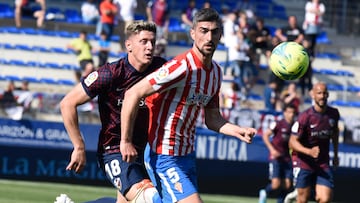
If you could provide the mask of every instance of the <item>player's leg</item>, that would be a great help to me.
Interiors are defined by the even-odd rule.
[[[101,168],[105,172],[107,177],[112,184],[119,190],[117,203],[123,203],[125,199],[132,202],[137,203],[155,203],[161,202],[160,197],[157,191],[150,181],[145,169],[143,162],[143,156],[139,156],[135,162],[129,163],[123,161],[120,153],[116,153],[112,154],[107,154],[103,155]],[[125,198],[121,198],[123,195]]]
[[[297,203],[307,203],[311,193],[311,187],[309,186],[310,187],[301,188],[297,188]]]
[[[300,170],[297,177],[296,184],[297,193],[298,193],[297,199],[297,203],[306,203],[310,197],[311,193],[311,186],[315,185],[315,180],[316,182],[314,175],[315,175],[313,171],[301,169]]]
[[[293,187],[294,183],[293,185],[294,176],[292,162],[290,161],[288,162],[284,162],[284,172],[285,182],[284,186],[285,190],[289,191],[293,189]]]
[[[294,191],[289,192],[286,196],[284,200],[284,203],[291,203],[295,201],[297,197],[298,193],[297,195],[297,189],[292,190]]]
[[[263,203],[266,202],[266,198],[270,195],[274,195],[280,188],[281,184],[281,182],[280,165],[278,161],[274,160],[271,160],[269,163],[269,180],[271,180],[270,184],[268,184],[265,188],[260,190],[259,193],[259,203]]]
[[[198,193],[195,193],[183,199],[178,201],[178,203],[189,203],[187,202],[196,203],[202,203],[202,201]]]
[[[185,202],[202,203],[201,199],[198,193],[198,190],[196,173],[195,152],[189,155],[183,156],[178,156],[158,155],[152,152],[151,153],[150,163],[155,172],[155,178],[157,183],[157,187],[160,194],[164,203],[176,202],[180,203]]]
[[[14,14],[15,12],[14,18],[16,27],[21,27],[21,18],[22,12],[21,14],[22,10],[21,11],[22,7],[22,4],[23,0],[17,0],[15,1],[15,5]]]
[[[145,179],[140,182],[135,184],[134,184],[126,195],[127,199],[131,200],[130,203],[162,203],[161,199],[157,190],[150,180],[151,179]]]
[[[316,185],[316,194],[315,198],[316,202],[321,203],[326,203],[331,202],[332,196],[332,189],[326,186],[322,185]]]
[[[277,202],[279,203],[283,203],[287,194],[293,189],[292,184],[293,175],[292,166],[292,162],[290,161],[282,161],[280,162],[279,163],[279,172],[278,176],[281,180],[279,187],[277,190]]]
[[[296,157],[293,153],[292,158],[292,164],[291,168],[292,176],[292,186],[293,190],[287,194],[284,200],[284,203],[291,203],[295,201],[297,197],[297,192],[296,185],[298,177],[298,175],[300,171],[300,167],[297,166],[298,162],[296,161]]]
[[[320,203],[326,203],[331,202],[333,194],[334,181],[333,180],[333,175],[330,169],[327,169],[320,172],[319,172],[316,183],[315,192],[316,190],[315,200]]]
[[[34,11],[34,16],[37,20],[36,21],[37,28],[42,28],[44,23],[45,16],[45,12],[44,10],[40,10],[35,12]]]
[[[116,203],[127,203],[127,201],[125,197],[119,192],[121,191],[117,191],[117,194]]]

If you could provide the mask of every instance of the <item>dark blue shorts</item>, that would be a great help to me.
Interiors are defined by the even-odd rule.
[[[98,157],[98,162],[102,170],[105,174],[108,180],[124,195],[126,194],[133,184],[140,182],[144,179],[149,179],[144,164],[143,160],[143,156],[139,154],[139,155],[135,162],[129,163],[123,161],[121,153],[113,153],[109,154],[105,153]]]
[[[311,186],[319,185],[323,185],[328,187],[330,188],[334,188],[334,185],[333,174],[330,168],[329,169],[317,170],[314,171],[302,169],[301,168],[296,179],[296,188],[305,188]]]
[[[274,160],[271,160],[269,164],[269,179],[277,178],[284,179],[288,178],[288,179],[292,180],[293,178],[292,162],[291,161],[287,162]]]

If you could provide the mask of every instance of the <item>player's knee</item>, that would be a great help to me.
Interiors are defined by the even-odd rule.
[[[323,203],[327,203],[331,202],[331,197],[329,196],[320,195],[316,195],[315,200],[317,201],[315,202]]]
[[[150,180],[144,180],[139,184],[141,185],[139,188],[135,197],[131,202],[132,203],[162,203],[160,196],[158,192]]]

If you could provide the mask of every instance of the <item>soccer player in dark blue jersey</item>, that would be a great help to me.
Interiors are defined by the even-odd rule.
[[[283,118],[277,121],[272,122],[269,127],[264,133],[262,137],[265,144],[269,151],[269,179],[272,181],[264,189],[260,190],[259,198],[259,202],[266,202],[266,197],[271,194],[278,196],[278,202],[283,202],[285,194],[289,192],[292,186],[292,164],[291,157],[288,144],[291,133],[291,128],[293,124],[296,113],[296,109],[294,105],[289,104],[284,106],[283,111]]]
[[[320,82],[314,85],[310,93],[313,100],[313,106],[301,113],[292,128],[292,134],[290,138],[289,145],[296,153],[295,161],[297,162],[298,169],[294,169],[294,171],[299,171],[296,177],[297,201],[299,203],[304,203],[308,201],[310,197],[313,188],[315,191],[315,198],[316,202],[326,203],[332,201],[334,184],[332,171],[330,167],[330,157],[329,153],[330,149],[330,144],[332,141],[333,149],[333,167],[337,167],[339,163],[338,156],[338,142],[339,132],[338,123],[340,116],[338,109],[332,107],[327,104],[327,99],[329,95],[326,84],[322,82]]]
[[[156,33],[156,26],[153,22],[135,21],[126,28],[127,38],[125,42],[127,53],[125,57],[113,62],[105,64],[97,70],[91,73],[86,77],[64,97],[60,104],[64,124],[74,147],[71,155],[71,159],[66,169],[80,173],[85,166],[86,162],[84,140],[80,133],[77,111],[78,106],[87,102],[97,96],[101,123],[101,129],[99,133],[98,144],[98,160],[101,168],[109,180],[118,190],[118,194],[117,203],[130,201],[135,203],[140,201],[141,198],[149,198],[145,202],[150,202],[159,195],[151,183],[147,174],[144,164],[143,159],[144,150],[147,142],[148,118],[148,109],[143,99],[139,104],[139,109],[136,121],[136,127],[134,135],[130,141],[136,148],[138,156],[130,162],[123,161],[120,151],[121,137],[120,111],[125,91],[137,82],[166,62],[163,58],[154,56]]]

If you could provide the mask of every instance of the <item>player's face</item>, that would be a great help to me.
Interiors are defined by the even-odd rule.
[[[202,55],[207,56],[212,56],[215,51],[221,37],[222,32],[220,27],[219,26],[216,22],[198,22],[196,26],[192,29],[191,30],[191,35],[194,41],[194,45],[199,51]]]
[[[134,65],[138,64],[141,66],[150,64],[153,58],[154,51],[155,45],[155,33],[148,31],[141,31],[141,32],[137,34],[130,37],[129,38],[126,43],[127,50],[131,56],[135,59],[135,64],[131,64]]]
[[[295,110],[296,109],[287,107],[284,112],[284,117],[286,121],[290,123],[293,122],[295,115]]]
[[[322,84],[318,84],[316,85],[315,85],[312,91],[313,97],[313,99],[315,103],[315,105],[321,108],[325,107],[327,104],[328,93],[326,85]]]

